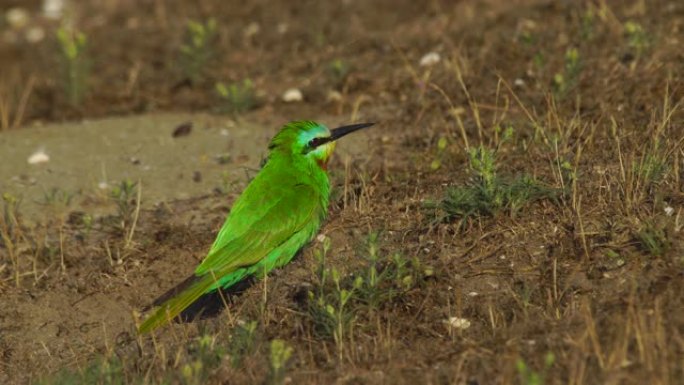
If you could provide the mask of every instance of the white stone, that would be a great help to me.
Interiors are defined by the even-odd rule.
[[[260,25],[256,22],[252,22],[245,28],[244,33],[245,38],[250,38],[255,35],[259,33],[260,29]]]
[[[291,89],[286,90],[282,96],[282,100],[289,103],[292,102],[301,102],[303,99],[303,95],[301,91],[299,89],[295,88],[291,88]]]
[[[438,52],[429,52],[422,57],[419,62],[420,66],[432,66],[440,62],[441,58]]]
[[[26,32],[25,37],[28,42],[34,44],[39,42],[43,40],[45,36],[45,31],[40,27],[35,27],[30,28]]]
[[[42,10],[45,17],[52,19],[60,19],[64,12],[65,4],[65,0],[44,0],[43,3]]]
[[[460,329],[463,330],[467,329],[471,326],[471,322],[467,319],[458,317],[449,317],[449,318],[446,322],[450,328]]]
[[[28,13],[24,8],[15,7],[8,10],[5,15],[6,20],[10,27],[17,29],[24,27],[28,22],[29,17]]]
[[[45,150],[41,149],[32,154],[28,159],[28,163],[33,165],[36,164],[44,163],[49,162],[50,158],[49,157],[44,151]]]

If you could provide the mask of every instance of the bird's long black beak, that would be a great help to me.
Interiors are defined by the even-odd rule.
[[[334,141],[343,137],[351,133],[361,129],[369,127],[374,125],[376,123],[361,123],[357,124],[342,126],[331,130],[331,135],[327,141]]]

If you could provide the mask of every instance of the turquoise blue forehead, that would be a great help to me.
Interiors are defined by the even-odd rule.
[[[330,137],[330,131],[325,125],[311,122],[311,123],[304,126],[298,137],[298,142],[301,144],[305,144],[315,138],[324,137]]]

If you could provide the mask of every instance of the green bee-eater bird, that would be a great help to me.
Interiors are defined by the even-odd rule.
[[[287,124],[274,136],[269,145],[267,162],[235,202],[206,257],[196,269],[188,287],[178,294],[162,303],[139,327],[139,333],[148,332],[170,321],[203,295],[221,289],[226,289],[250,276],[261,278],[274,268],[287,264],[303,246],[315,236],[327,214],[330,191],[330,184],[327,173],[327,163],[334,149],[336,140],[350,133],[374,125],[370,123],[349,125],[330,130],[324,125],[311,121],[295,121]]]

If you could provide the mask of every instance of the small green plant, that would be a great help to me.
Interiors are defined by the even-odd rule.
[[[527,203],[543,199],[549,199],[556,200],[559,194],[559,190],[546,186],[528,175],[523,175],[512,179],[500,177],[497,172],[495,151],[488,149],[483,146],[479,146],[469,149],[469,162],[470,170],[474,177],[470,185],[453,187],[447,190],[446,195],[439,203],[429,203],[425,206],[434,213],[437,220],[450,221],[459,218],[462,226],[471,216],[492,216],[502,211],[507,211],[513,216]]]
[[[345,350],[345,344],[352,334],[355,321],[360,317],[370,318],[379,314],[377,310],[383,306],[392,302],[422,282],[424,278],[433,274],[432,268],[423,267],[417,258],[409,259],[398,253],[392,254],[381,253],[378,244],[378,233],[371,233],[366,244],[366,265],[343,279],[336,268],[325,267],[326,256],[330,248],[330,241],[326,238],[322,249],[315,252],[317,262],[314,287],[308,294],[308,311],[317,333],[323,337],[332,337],[337,348],[338,358],[341,359]]]
[[[257,325],[257,321],[248,321],[250,322],[245,322],[237,326],[232,332],[228,348],[228,352],[230,356],[231,365],[235,368],[238,368],[241,364],[244,357],[254,351],[255,345]]]
[[[3,208],[2,217],[0,217],[0,243],[5,249],[10,260],[14,273],[14,279],[16,287],[20,287],[20,271],[18,254],[16,245],[23,235],[22,226],[20,221],[19,208],[21,201],[20,199],[8,193],[3,193],[2,197],[3,201]]]
[[[564,63],[564,71],[555,74],[553,80],[553,89],[557,96],[563,96],[576,85],[581,69],[580,57],[577,48],[571,48],[566,51]]]
[[[581,24],[580,29],[581,33],[580,33],[583,40],[591,40],[594,35],[595,19],[595,15],[593,7],[588,7],[585,12],[581,16]]]
[[[217,23],[215,19],[211,18],[204,23],[192,20],[188,22],[186,42],[180,48],[181,55],[180,62],[181,68],[185,76],[192,84],[196,84],[202,80],[206,71],[206,67],[214,55],[214,49],[213,45],[217,30]]]
[[[90,62],[86,55],[87,41],[86,35],[81,32],[68,30],[62,27],[57,30],[56,35],[60,50],[61,66],[63,81],[63,86],[68,102],[73,106],[77,107],[82,103],[83,99],[87,92],[87,82],[90,70]]]
[[[669,247],[669,244],[666,232],[662,227],[657,225],[653,222],[648,221],[644,223],[639,231],[637,232],[636,237],[640,247],[652,256],[660,256],[664,254]]]
[[[347,62],[339,58],[334,60],[330,63],[328,67],[328,71],[332,80],[336,87],[339,87],[343,85],[348,76],[351,71],[351,66]]]
[[[206,383],[213,369],[219,366],[225,353],[224,349],[217,345],[215,336],[204,335],[191,345],[188,352],[190,360],[181,367],[181,376],[184,384],[193,385],[200,385]]]
[[[45,191],[43,195],[43,200],[42,204],[48,206],[62,206],[66,207],[70,205],[74,195],[55,187],[47,191]]]
[[[445,156],[446,150],[448,143],[447,137],[441,137],[438,141],[437,146],[435,158],[431,163],[430,167],[432,170],[436,170],[440,168],[442,164],[443,160]]]
[[[234,115],[242,113],[254,108],[256,104],[255,90],[252,82],[250,79],[246,79],[241,83],[231,83],[229,86],[222,82],[216,83],[215,88],[217,94],[221,101],[221,104],[219,108],[220,112],[234,114]]]
[[[378,240],[379,233],[371,233],[368,238],[367,245],[367,263],[355,276],[354,286],[356,294],[355,299],[358,304],[365,305],[369,312],[374,313],[383,304],[390,303],[414,287],[426,277],[434,274],[432,268],[424,267],[417,258],[409,259],[398,253],[390,255],[381,255],[379,251]]]
[[[63,369],[56,374],[42,379],[36,383],[40,385],[66,385],[89,384],[114,385],[123,385],[129,383],[122,364],[118,358],[114,355],[108,358],[102,357],[93,360],[84,368],[79,370],[69,369]]]
[[[631,21],[627,21],[623,26],[624,30],[624,34],[627,40],[628,47],[633,50],[637,57],[642,55],[650,45],[650,40],[646,32],[641,25],[635,22]]]
[[[316,275],[317,279],[315,290],[308,292],[309,302],[309,312],[312,317],[318,333],[324,336],[332,336],[338,349],[338,357],[342,355],[345,339],[355,318],[353,312],[348,305],[360,281],[355,281],[351,288],[343,287],[339,271],[335,268],[326,268],[325,263],[327,254],[330,249],[330,241],[327,237],[323,243],[323,249],[315,251],[315,257],[318,263]],[[333,285],[332,290],[329,286],[329,279],[332,279]]]
[[[633,171],[642,185],[648,188],[650,188],[658,184],[664,180],[669,170],[666,158],[658,148],[657,144],[653,149],[653,150],[643,155],[639,161],[634,161],[632,164]]]
[[[545,356],[544,361],[544,367],[541,373],[535,371],[529,368],[523,359],[518,359],[516,362],[516,367],[521,385],[541,385],[545,384],[546,376],[549,370],[553,365],[555,361],[555,356],[552,352],[548,352]]]
[[[293,353],[293,348],[287,345],[285,341],[278,339],[271,340],[270,348],[269,371],[268,383],[274,385],[281,385],[285,383],[285,375],[288,363]]]
[[[121,181],[119,185],[113,188],[110,195],[117,207],[117,218],[119,221],[118,227],[124,232],[132,222],[136,206],[138,204],[136,191],[138,187],[137,182],[133,182],[127,179]]]

